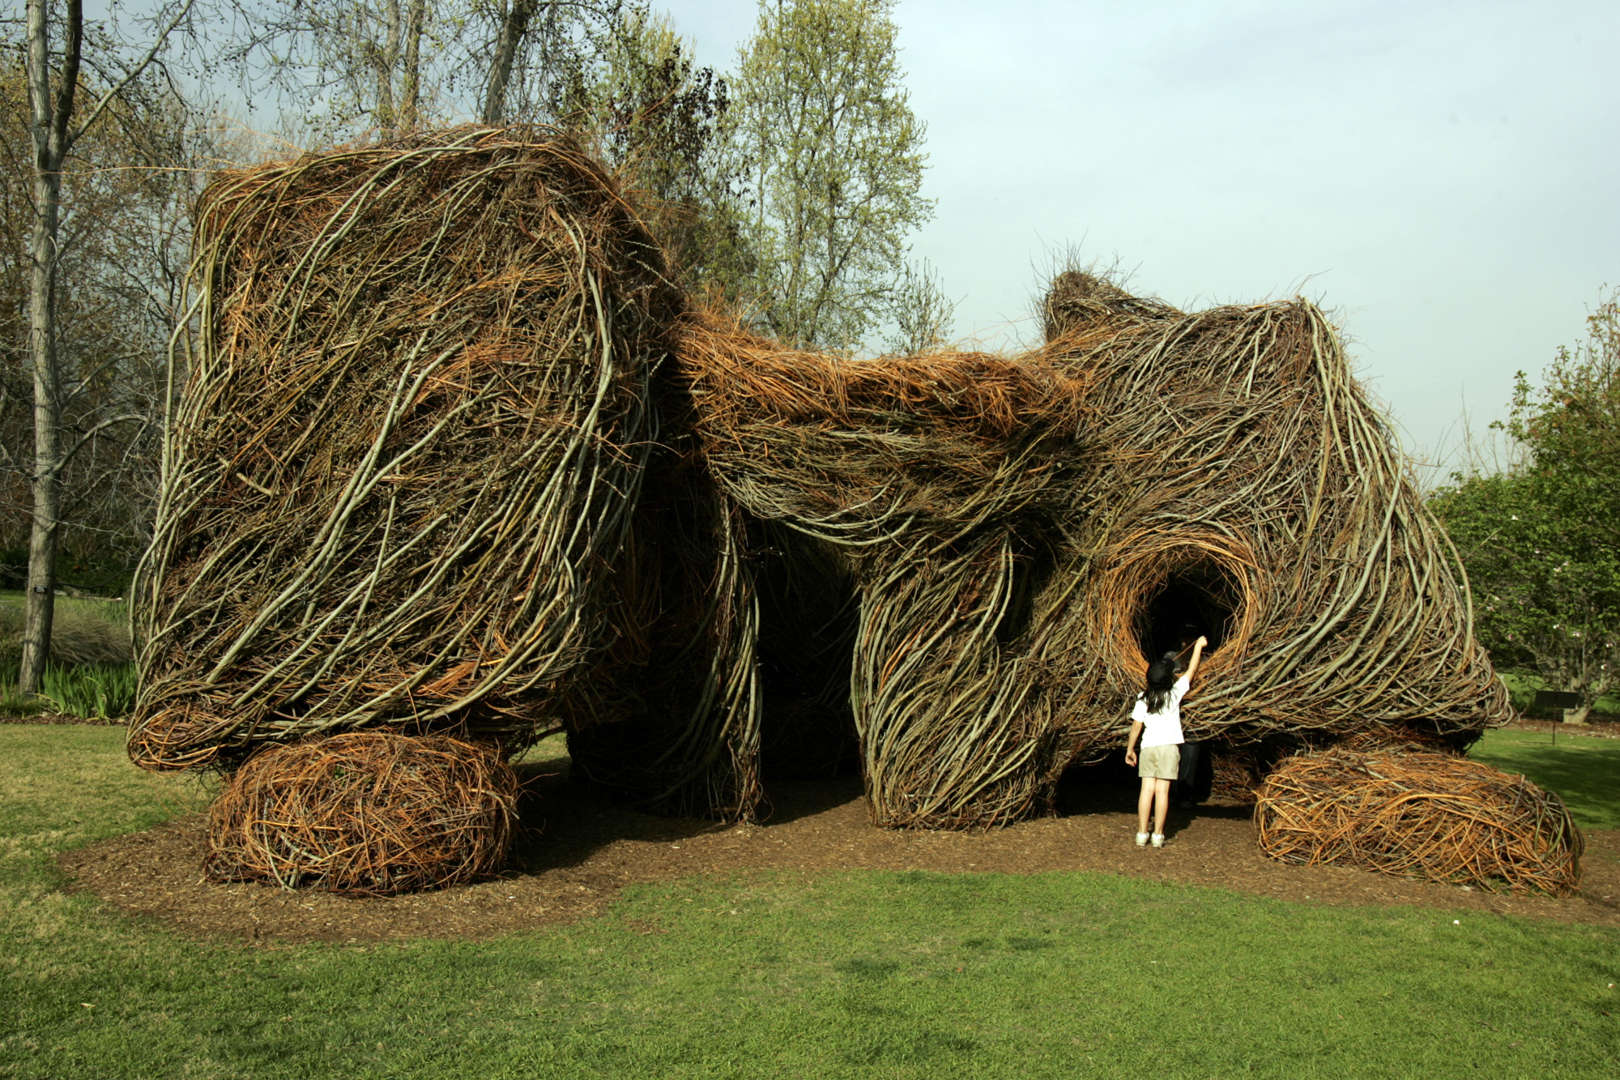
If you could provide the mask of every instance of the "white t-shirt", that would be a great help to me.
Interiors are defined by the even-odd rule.
[[[1190,678],[1184,675],[1177,679],[1167,696],[1161,712],[1155,714],[1148,711],[1145,693],[1139,696],[1133,708],[1132,722],[1140,721],[1144,726],[1140,744],[1142,748],[1164,745],[1178,745],[1184,742],[1180,719],[1179,705],[1190,686]]]

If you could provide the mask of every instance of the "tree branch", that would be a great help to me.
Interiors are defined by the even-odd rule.
[[[67,115],[60,116],[62,127],[62,150],[64,154],[88,130],[92,127],[112,102],[154,62],[158,54],[167,43],[168,37],[188,15],[196,0],[184,0],[180,7],[155,35],[150,48],[137,64],[127,70],[123,78],[103,94],[89,112],[85,119],[75,130],[67,132]],[[82,0],[70,0],[70,9],[78,7]],[[68,77],[64,71],[64,80]],[[82,23],[82,17],[77,22]]]

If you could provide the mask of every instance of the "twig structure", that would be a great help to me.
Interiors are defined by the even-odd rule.
[[[1271,857],[1294,863],[1355,865],[1389,873],[1486,888],[1564,895],[1577,890],[1582,839],[1560,799],[1526,780],[1452,754],[1409,750],[1365,752],[1338,748],[1290,756],[1268,775],[1260,790],[1254,814],[1261,848]]]
[[[1047,344],[1015,358],[961,350],[867,361],[790,349],[690,304],[669,282],[662,253],[610,176],[572,142],[541,130],[464,128],[320,154],[222,176],[203,198],[191,283],[197,306],[168,435],[154,541],[137,577],[135,620],[141,689],[128,747],[146,768],[246,767],[269,749],[357,732],[453,735],[510,750],[552,731],[566,731],[575,772],[648,807],[740,819],[767,806],[762,760],[859,764],[877,824],[983,828],[1049,807],[1062,772],[1120,747],[1149,660],[1203,633],[1211,648],[1183,714],[1189,735],[1260,770],[1288,752],[1358,738],[1462,748],[1509,713],[1505,691],[1475,640],[1460,563],[1408,477],[1385,424],[1353,377],[1328,319],[1304,300],[1184,313],[1084,274],[1060,275],[1046,301]]]
[[[600,166],[567,141],[472,129],[319,155],[227,176],[210,187],[201,209],[191,282],[199,301],[185,387],[170,421],[154,540],[138,575],[136,620],[142,687],[129,745],[136,762],[156,769],[234,763],[257,746],[355,729],[462,730],[518,742],[559,723],[555,702],[612,634],[603,595],[657,443],[652,383],[680,297],[664,282],[661,253]]]
[[[1125,713],[1151,659],[1206,634],[1212,643],[1201,680],[1182,709],[1189,735],[1227,751],[1261,743],[1264,757],[1359,734],[1384,742],[1420,738],[1460,748],[1509,715],[1506,692],[1474,638],[1460,563],[1405,470],[1384,422],[1351,375],[1336,334],[1321,312],[1304,300],[1186,314],[1080,273],[1060,276],[1047,300],[1048,345],[1014,360],[959,353],[860,362],[792,351],[700,314],[688,317],[676,342],[679,375],[690,384],[699,439],[715,479],[747,512],[833,550],[853,585],[852,664],[846,675],[873,819],[884,825],[954,827],[1002,824],[1047,806],[1066,766],[1099,758],[1123,742]]]
[[[499,869],[509,852],[518,787],[515,774],[491,748],[437,735],[406,736],[381,731],[350,733],[265,749],[237,770],[211,808],[206,873],[219,881],[255,880],[348,894],[385,895],[440,887],[472,880]]]
[[[1102,714],[1139,689],[1148,661],[1193,631],[1211,638],[1207,667],[1182,712],[1193,737],[1245,743],[1277,735],[1329,743],[1359,732],[1378,732],[1387,740],[1428,734],[1460,748],[1511,714],[1506,691],[1472,634],[1472,615],[1461,564],[1444,532],[1425,507],[1383,418],[1351,374],[1336,333],[1318,308],[1302,300],[1184,314],[1160,303],[1131,297],[1092,277],[1072,272],[1059,276],[1047,300],[1047,331],[1071,370],[1094,387],[1087,400],[1099,420],[1092,436],[1109,449],[1092,476],[1078,547],[1091,557],[1079,605],[1092,645],[1077,691],[1081,708]]]
[[[690,385],[699,441],[716,481],[754,518],[778,523],[801,538],[785,544],[789,561],[816,569],[828,589],[847,579],[855,613],[845,666],[831,668],[847,687],[874,821],[885,825],[963,827],[1007,823],[1038,809],[1055,781],[1061,723],[1053,709],[1071,682],[1085,643],[1063,634],[1054,610],[1078,583],[1055,564],[1049,541],[1072,513],[1087,471],[1085,386],[1037,354],[1014,359],[964,352],[858,361],[793,351],[701,313],[687,320],[677,343],[680,376]]]

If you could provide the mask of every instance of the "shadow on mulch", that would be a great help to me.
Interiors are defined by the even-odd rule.
[[[1133,799],[1107,809],[1091,796],[1067,799],[1066,809],[1083,802],[1088,810],[1045,817],[986,832],[889,831],[871,826],[858,779],[773,784],[771,817],[760,825],[725,825],[701,820],[654,817],[611,803],[593,788],[567,780],[565,762],[529,771],[522,808],[525,825],[510,871],[497,879],[426,893],[386,898],[350,898],[250,884],[210,884],[202,878],[206,818],[196,815],[64,854],[58,862],[73,884],[130,913],[155,919],[190,937],[259,943],[366,942],[420,938],[477,939],[573,922],[600,914],[627,885],[772,871],[806,874],[867,870],[1024,874],[1079,870],[1225,889],[1282,900],[1333,905],[1404,905],[1477,910],[1567,922],[1620,926],[1620,831],[1588,831],[1581,894],[1563,899],[1496,894],[1341,867],[1299,867],[1271,861],[1259,851],[1247,807],[1221,803],[1173,813],[1168,846],[1161,850],[1135,848]]]

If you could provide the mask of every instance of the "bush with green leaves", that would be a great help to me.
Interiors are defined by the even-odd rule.
[[[1473,587],[1477,633],[1499,667],[1520,667],[1536,672],[1549,687],[1581,693],[1583,704],[1565,718],[1583,721],[1594,700],[1616,686],[1620,665],[1620,289],[1612,289],[1587,319],[1587,339],[1575,347],[1561,347],[1537,389],[1521,371],[1516,377],[1508,421],[1495,425],[1511,439],[1516,453],[1508,467],[1491,472],[1477,467],[1457,475],[1431,498],[1431,507],[1446,525],[1461,554]]]

